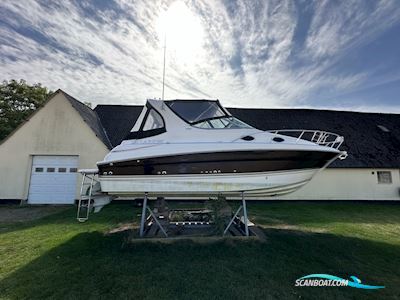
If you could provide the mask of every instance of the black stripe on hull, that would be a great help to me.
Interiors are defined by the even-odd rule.
[[[226,173],[245,173],[303,169],[322,168],[327,163],[334,158],[337,154],[332,152],[307,151],[233,151],[229,152],[199,153],[158,157],[102,164],[98,165],[100,175],[167,175],[203,174]]]

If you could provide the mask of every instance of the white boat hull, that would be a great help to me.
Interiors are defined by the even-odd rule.
[[[266,197],[281,195],[293,192],[309,182],[319,169],[304,169],[302,170],[249,173],[233,174],[192,175],[136,176],[100,176],[101,190],[111,195],[122,196],[141,197],[146,192],[151,196],[174,197],[185,197],[189,198],[206,197],[221,193],[227,196],[237,196],[244,190],[246,197],[254,197],[258,199],[262,199]]]

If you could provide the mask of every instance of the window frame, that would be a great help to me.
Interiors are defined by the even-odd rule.
[[[254,127],[245,122],[241,120],[236,117],[232,116],[227,116],[229,117],[221,117],[209,118],[209,119],[193,123],[192,126],[196,128],[208,130],[228,130],[233,129],[231,130],[240,129],[255,129]],[[249,127],[212,127],[213,123],[208,121],[218,120],[221,119],[221,122],[226,119],[232,118],[233,120],[234,121],[238,121],[248,126]],[[211,127],[202,127],[198,126],[199,124],[207,122],[210,126]]]
[[[390,171],[377,171],[377,180],[378,184],[392,184],[393,182],[392,172]],[[381,176],[384,174],[388,174],[389,176],[390,177],[386,177],[389,179],[389,181],[382,181],[382,178],[386,178],[384,177]]]
[[[184,118],[173,109],[173,107],[171,107],[171,104],[175,102],[201,102],[202,100],[166,100],[168,101],[163,101],[168,105],[166,105],[172,112],[186,123],[190,125],[195,125],[196,123],[200,123],[208,120],[215,119],[233,116],[220,104],[219,100],[203,100],[204,103],[205,102],[212,102],[217,104],[217,105],[221,110],[224,114],[223,116],[219,116],[211,118],[201,120],[192,122],[189,121]]]
[[[161,113],[156,109],[149,103],[146,103],[146,106],[147,110],[144,116],[138,131],[134,132],[130,132],[126,138],[124,139],[140,139],[158,135],[166,132],[166,125],[165,120]],[[147,130],[143,130],[145,124],[147,120],[151,110],[152,110],[156,113],[161,117],[163,123],[163,127],[161,128]]]
[[[149,131],[159,129],[165,128],[165,124],[164,120],[159,112],[154,109],[155,108],[150,108],[146,113],[146,115],[143,121],[139,130],[145,131]],[[154,113],[160,117],[162,124],[162,126],[160,127],[149,129],[144,129],[146,125],[146,124],[150,117],[152,113]],[[154,120],[154,116],[152,116],[153,118]]]
[[[164,102],[166,103],[168,108],[178,117],[186,123],[193,127],[197,129],[206,130],[223,130],[233,129],[231,130],[238,129],[256,129],[256,128],[245,122],[234,116],[225,108],[220,104],[219,100],[168,100]],[[187,120],[184,118],[173,109],[170,104],[176,102],[201,102],[199,101],[208,102],[212,102],[217,104],[220,109],[224,114],[224,115],[200,120],[191,122]],[[196,125],[209,121],[221,119],[225,119],[223,118],[233,118],[249,126],[248,128],[231,128],[223,127],[225,128],[205,127],[200,127]]]

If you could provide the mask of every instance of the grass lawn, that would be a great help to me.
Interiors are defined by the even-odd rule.
[[[400,204],[340,203],[275,202],[270,203],[248,203],[250,219],[263,226],[267,237],[267,241],[224,239],[216,242],[202,243],[184,240],[171,243],[141,242],[126,244],[123,234],[107,235],[103,234],[123,222],[139,222],[139,209],[127,204],[113,205],[104,208],[101,213],[92,215],[88,222],[81,224],[76,222],[74,207],[39,219],[16,223],[0,223],[0,299],[78,299],[121,299],[276,299],[400,299]],[[364,290],[347,287],[294,287],[296,278],[313,273],[325,273],[347,278],[352,275],[357,276],[366,284],[387,286],[381,290]]]

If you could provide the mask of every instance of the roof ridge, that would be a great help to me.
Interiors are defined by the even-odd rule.
[[[278,108],[274,107],[268,108],[246,107],[226,107],[226,109],[255,110],[261,111],[268,110],[282,110],[289,111],[293,110],[298,111],[304,110],[303,111],[327,112],[344,113],[367,114],[374,115],[389,115],[400,116],[400,113],[377,112],[356,111],[348,110],[325,109],[313,108],[304,108],[300,107],[290,108]],[[142,107],[146,104],[141,105],[139,104],[97,104],[95,108],[93,109],[94,111],[99,107]]]
[[[146,104],[141,105],[139,104],[135,105],[137,104],[97,104],[94,109],[97,107],[102,106],[107,106],[105,107],[114,106],[116,107],[127,106],[131,107],[142,106],[142,107]]]
[[[73,108],[77,111],[84,121],[91,129],[100,140],[105,144],[108,149],[112,149],[112,144],[102,123],[100,118],[96,112],[90,107],[75,98],[62,90],[58,88],[57,92],[61,92],[71,104]],[[91,120],[88,120],[87,116],[84,115],[85,111],[90,114],[96,119],[97,125],[93,124]],[[80,106],[79,108],[76,106]]]
[[[308,108],[269,108],[239,107],[227,107],[227,109],[231,109],[250,110],[257,110],[261,111],[264,110],[282,110],[289,111],[294,110],[298,111],[302,110],[307,111],[325,112],[346,113],[367,114],[382,115],[399,115],[400,117],[400,113],[377,112],[354,111],[350,110],[342,110],[328,109]]]

